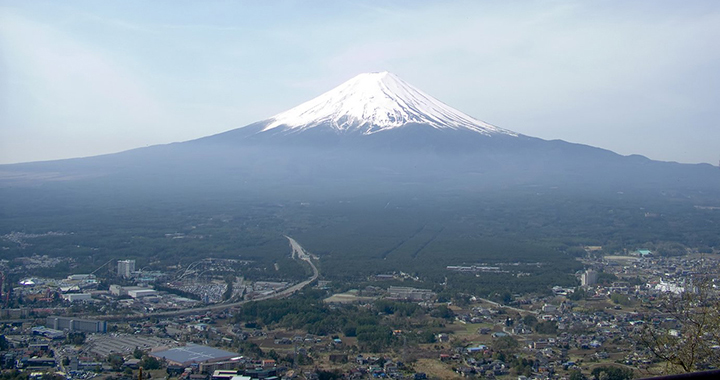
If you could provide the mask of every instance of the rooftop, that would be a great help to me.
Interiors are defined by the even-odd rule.
[[[211,347],[192,344],[187,344],[189,345],[152,353],[152,356],[159,358],[164,358],[170,361],[178,363],[185,364],[222,360],[240,356],[236,353],[227,351]]]

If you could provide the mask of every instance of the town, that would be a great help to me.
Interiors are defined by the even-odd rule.
[[[137,270],[134,260],[115,260],[97,274],[72,274],[64,278],[27,277],[15,284],[2,280],[2,372],[44,379],[50,375],[69,379],[158,377],[203,380],[351,378],[442,378],[465,377],[539,379],[590,378],[606,371],[628,376],[652,375],[664,363],[642,343],[649,326],[676,326],[681,323],[665,309],[663,301],[681,294],[707,293],[714,301],[719,255],[690,252],[681,256],[660,256],[647,249],[605,257],[597,253],[601,247],[583,247],[587,254],[578,258],[586,269],[577,273],[578,287],[555,286],[549,294],[516,294],[502,304],[470,293],[451,302],[442,299],[420,279],[401,272],[372,276],[363,287],[334,291],[331,283],[321,279],[297,286],[297,281],[248,281],[239,275],[248,263],[225,259],[203,259],[175,273]],[[240,312],[249,305],[289,297],[294,292],[320,294],[322,307],[329,311],[371,312],[388,331],[388,336],[362,334],[360,326],[340,332],[310,331],[275,322],[259,323]],[[524,276],[523,267],[534,263],[479,263],[447,266],[448,273],[461,272],[481,276],[489,272],[506,272]],[[73,259],[35,256],[0,262],[3,273],[19,274],[38,265],[52,265]]]

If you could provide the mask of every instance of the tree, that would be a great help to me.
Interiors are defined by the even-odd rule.
[[[720,352],[712,348],[720,343],[720,300],[712,292],[710,281],[700,281],[693,291],[686,291],[678,295],[669,293],[660,300],[659,308],[663,313],[665,317],[662,321],[650,321],[646,323],[639,337],[639,344],[647,349],[658,360],[665,362],[665,373],[691,372],[700,371],[720,366]]]
[[[342,378],[342,374],[338,371],[317,370],[316,373],[318,377],[319,380],[331,380],[340,379]]]
[[[445,305],[440,305],[430,313],[430,315],[437,318],[441,318],[450,319],[454,317],[454,314],[452,310]]]
[[[119,371],[124,363],[124,360],[121,354],[116,353],[112,353],[108,355],[107,362],[111,364],[113,370],[118,371]]]
[[[142,361],[141,364],[142,368],[146,369],[147,370],[153,370],[158,369],[161,367],[161,363],[154,357],[150,356],[145,356]]]
[[[577,301],[585,299],[587,295],[585,290],[581,287],[577,287],[573,293],[568,296],[569,300]]]
[[[77,345],[81,345],[85,343],[86,336],[84,332],[69,332],[66,338],[66,342],[69,344]]]
[[[591,374],[597,379],[608,380],[628,380],[633,378],[633,372],[630,368],[626,368],[611,366],[601,366],[603,367],[598,367],[592,370]]]
[[[540,334],[551,335],[557,335],[558,328],[557,326],[557,322],[555,321],[544,321],[539,323],[535,326],[535,328],[536,332]]]
[[[241,342],[238,348],[240,353],[244,355],[251,356],[257,358],[263,357],[263,352],[261,348],[255,343],[251,342]]]
[[[510,353],[515,351],[519,346],[519,344],[517,340],[511,336],[504,336],[499,338],[494,342],[493,347],[495,350]]]
[[[630,304],[630,301],[628,296],[620,293],[614,293],[610,295],[611,300],[616,304],[620,304],[621,305],[626,306]]]
[[[532,314],[528,314],[522,318],[522,322],[527,326],[531,327],[531,328],[535,326],[538,322],[537,318],[533,315]]]
[[[581,371],[577,370],[572,370],[570,373],[570,375],[569,380],[586,380],[586,378],[582,373]]]

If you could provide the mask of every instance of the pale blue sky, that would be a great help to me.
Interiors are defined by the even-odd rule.
[[[622,154],[641,154],[657,160],[718,163],[720,154],[720,1],[708,1],[306,1],[0,1],[0,164],[94,155],[162,143],[181,141],[226,131],[272,116],[326,91],[361,72],[388,70],[442,101],[470,115],[503,128],[547,139],[560,139],[606,148]]]

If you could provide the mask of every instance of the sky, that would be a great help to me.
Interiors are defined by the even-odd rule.
[[[624,155],[639,154],[655,160],[719,164],[720,155],[720,1],[547,1],[56,1],[0,1],[0,164],[98,155],[152,145],[189,140],[241,127],[287,110],[322,93],[363,72],[388,71],[447,104],[485,122],[523,134],[548,139],[558,139],[605,148]]]

